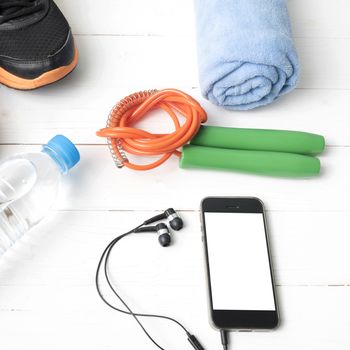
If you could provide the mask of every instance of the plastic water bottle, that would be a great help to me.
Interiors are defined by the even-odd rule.
[[[18,154],[10,157],[0,164],[0,256],[32,227],[45,217],[55,200],[61,178],[61,174],[67,174],[69,170],[80,160],[80,155],[74,144],[68,139],[61,135],[57,135],[44,145],[41,152],[35,153],[28,153]]]
[[[15,159],[10,159],[0,164],[0,211],[12,201],[23,196],[25,194],[32,188],[35,182],[37,177],[35,168],[33,164],[26,159],[22,159],[14,158]]]

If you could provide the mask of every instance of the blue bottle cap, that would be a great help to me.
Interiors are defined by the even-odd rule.
[[[44,144],[42,151],[50,156],[60,167],[62,172],[65,173],[79,162],[80,158],[79,152],[73,143],[69,139],[62,135],[57,135],[51,139],[45,146]]]

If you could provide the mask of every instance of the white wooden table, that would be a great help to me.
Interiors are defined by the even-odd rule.
[[[22,240],[0,264],[0,350],[123,349],[154,349],[131,318],[110,310],[99,300],[94,287],[94,272],[100,252],[109,240],[141,221],[170,206],[180,210],[187,227],[175,235],[175,243],[170,249],[162,249],[151,235],[126,239],[116,250],[111,262],[112,274],[121,292],[138,311],[164,313],[179,318],[197,335],[208,350],[221,349],[219,334],[210,327],[207,318],[206,294],[198,212],[200,199],[208,195],[253,195],[262,198],[268,210],[277,287],[282,321],[279,330],[266,333],[237,333],[232,336],[231,349],[344,350],[350,349],[350,203],[349,198],[350,148],[350,29],[349,20],[350,2],[346,0],[290,0],[289,5],[296,43],[302,67],[301,82],[296,90],[270,106],[248,112],[228,112],[213,106],[202,99],[198,88],[192,2],[188,0],[171,1],[57,0],[73,28],[81,56],[77,70],[63,81],[37,91],[22,92],[0,87],[0,158],[16,152],[35,150],[55,134],[62,133],[77,143],[81,153],[81,162],[64,181],[64,190],[52,215]],[[104,126],[109,109],[122,97],[139,89],[174,87],[185,90],[200,100],[207,111],[212,125],[303,130],[323,134],[327,139],[327,151],[321,158],[324,170],[319,178],[306,180],[279,179],[231,173],[180,170],[175,158],[153,171],[142,173],[116,169],[103,140],[95,137],[95,131]],[[191,349],[185,338],[175,326],[162,321],[146,320],[145,325],[166,349]],[[171,124],[155,117],[147,125],[164,131]]]

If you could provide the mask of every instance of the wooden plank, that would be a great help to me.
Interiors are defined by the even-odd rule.
[[[191,36],[184,38],[175,37],[170,40],[166,37],[142,37],[124,36],[120,37],[78,36],[77,41],[81,52],[79,77],[73,83],[77,85],[111,87],[122,86],[131,91],[154,87],[167,87],[178,86],[189,87],[198,86],[196,54],[196,40]],[[350,38],[296,38],[296,45],[302,69],[300,83],[297,87],[307,89],[318,88],[349,89],[350,69],[348,63],[348,58],[350,54]]]
[[[196,54],[196,40],[191,36],[184,38],[175,37],[170,40],[166,37],[142,37],[124,36],[120,37],[80,36],[76,39],[81,52],[80,66],[81,65],[80,73],[74,84],[91,86],[96,85],[107,87],[122,86],[130,91],[157,86],[163,87],[176,86],[190,87],[198,86]],[[349,89],[350,69],[348,63],[348,58],[350,54],[350,38],[297,38],[295,42],[299,56],[302,69],[300,82],[298,88],[320,88]]]
[[[104,144],[105,140],[95,136],[95,131],[105,126],[108,113],[115,103],[126,95],[138,89],[137,87],[126,89],[121,87],[109,88],[100,85],[87,89],[83,87],[72,87],[68,81],[62,90],[60,83],[49,91],[42,90],[42,93],[31,93],[27,94],[7,89],[3,91],[2,98],[7,102],[2,105],[0,113],[0,144],[15,143],[44,143],[56,133],[59,132],[70,137],[77,143],[92,144]],[[264,128],[298,130],[307,131],[324,135],[328,145],[345,146],[350,146],[350,139],[348,135],[348,109],[350,109],[350,90],[326,90],[320,89],[304,90],[298,89],[274,104],[260,109],[247,112],[231,112],[215,106],[202,98],[199,89],[188,89],[183,89],[199,101],[207,111],[209,119],[207,124],[232,127]],[[140,126],[156,132],[160,130],[167,132],[172,131],[172,126],[165,114],[159,114],[142,122]]]
[[[126,95],[143,89],[154,88],[176,87],[185,90],[201,101],[208,112],[210,124],[229,126],[271,128],[283,128],[305,130],[326,135],[330,145],[349,145],[347,112],[350,102],[350,92],[349,88],[350,70],[347,58],[350,53],[350,39],[331,40],[327,39],[300,39],[300,51],[303,68],[301,87],[270,106],[248,112],[229,112],[214,106],[201,98],[199,90],[191,87],[198,86],[195,53],[190,41],[184,41],[182,45],[188,46],[189,55],[183,55],[181,50],[174,49],[176,43],[160,37],[78,37],[81,54],[80,65],[74,73],[66,79],[51,86],[37,91],[23,92],[0,87],[1,110],[0,115],[0,143],[22,143],[45,142],[53,133],[58,131],[68,135],[73,135],[78,143],[103,143],[104,141],[95,136],[95,131],[104,126],[108,112],[116,102]],[[162,118],[150,124],[156,127],[164,123]],[[314,57],[320,57],[315,62]]]
[[[335,38],[350,38],[350,29],[348,23],[348,18],[347,13],[349,4],[347,0],[338,0],[336,4],[326,0],[308,0],[307,2],[302,0],[288,0],[288,6],[291,18],[291,21],[294,37]]]
[[[154,347],[141,332],[132,319],[109,310],[99,301],[93,288],[78,287],[69,288],[40,286],[36,288],[29,288],[21,291],[28,301],[37,300],[37,305],[32,309],[9,309],[1,311],[0,323],[2,331],[2,344],[6,349],[22,350],[24,339],[27,347],[40,350],[49,348],[55,350],[67,347],[67,342],[73,348],[110,350],[115,348],[132,349],[154,349]],[[273,332],[235,333],[231,335],[232,347],[244,350],[263,349],[296,349],[347,350],[350,342],[348,331],[350,326],[348,314],[349,310],[350,289],[345,287],[332,288],[318,287],[283,287],[277,289],[281,296],[280,301],[282,322],[280,328]],[[134,305],[138,305],[138,309],[146,311],[162,312],[180,319],[201,340],[206,349],[220,349],[220,335],[210,327],[207,320],[205,290],[195,296],[190,292],[174,298],[163,294],[160,288],[154,288],[153,302],[146,298],[139,299]],[[183,333],[175,326],[166,322],[145,320],[146,328],[168,349],[191,349]],[[2,294],[11,294],[12,290],[5,289]],[[18,305],[15,301],[11,307]]]
[[[151,35],[174,36],[186,36],[190,34],[194,25],[194,19],[193,2],[186,0],[181,0],[174,2],[169,2],[158,0],[150,0],[146,2],[141,2],[137,0],[130,0],[126,2],[121,2],[110,0],[104,0],[103,5],[99,6],[92,0],[82,0],[70,1],[58,0],[57,3],[67,17],[75,33],[84,34],[123,35]],[[350,29],[348,23],[348,0],[337,0],[336,5],[328,0],[289,0],[288,4],[294,36],[299,37],[350,37]],[[75,15],[81,13],[85,15]]]
[[[1,299],[0,324],[2,331],[2,347],[12,350],[22,350],[24,342],[27,348],[59,350],[68,346],[74,348],[110,350],[115,348],[151,350],[155,348],[140,331],[134,320],[109,309],[100,301],[93,287],[63,287],[59,285],[49,287],[45,286],[27,287],[20,290],[9,287],[1,288]],[[274,332],[238,333],[231,334],[231,347],[244,350],[263,349],[284,349],[291,350],[296,349],[347,350],[350,342],[349,329],[350,287],[278,287],[281,318],[281,326]],[[153,285],[153,295],[148,299],[148,291],[139,298],[127,297],[136,310],[162,313],[175,317],[185,324],[200,340],[206,349],[220,349],[220,334],[208,325],[205,289],[196,294],[188,287],[185,294],[182,286],[171,290],[171,294],[166,294],[166,290],[160,286]],[[145,326],[164,347],[171,349],[190,349],[185,336],[179,328],[169,322],[150,320],[144,320]],[[4,305],[3,298],[12,300]],[[24,308],[20,307],[24,301]],[[127,296],[131,294],[128,289]]]
[[[350,210],[350,206],[347,195],[349,191],[348,175],[350,171],[350,164],[347,160],[350,156],[350,149],[346,147],[339,147],[329,148],[321,158],[323,166],[322,174],[318,177],[310,179],[294,179],[269,177],[220,171],[180,169],[176,157],[172,158],[162,166],[151,171],[139,172],[125,168],[117,169],[112,161],[108,148],[104,146],[79,146],[81,161],[77,167],[71,171],[70,175],[64,178],[64,190],[58,204],[59,209],[84,209],[123,210],[162,209],[172,205],[180,209],[197,210],[201,199],[206,196],[213,195],[230,195],[257,196],[263,199],[270,210],[319,210],[323,211],[332,210]],[[40,150],[40,146],[3,146],[0,150],[0,158],[19,152],[36,151]]]
[[[148,211],[142,212],[122,212],[100,211],[77,212],[65,211],[55,213],[21,241],[4,257],[0,266],[0,287],[12,286],[18,289],[40,285],[69,287],[93,285],[93,275],[100,255],[109,241],[159,212]],[[290,212],[268,211],[268,217],[272,254],[276,283],[281,286],[350,286],[350,273],[348,268],[350,261],[348,250],[350,239],[348,234],[350,227],[348,220],[349,212]],[[183,286],[186,294],[192,289],[198,293],[204,286],[204,261],[198,212],[180,212],[186,225],[183,230],[173,233],[173,245],[167,249],[161,249],[155,234],[145,234],[124,239],[116,248],[111,260],[112,276],[128,290],[138,290],[143,293],[154,293],[154,285],[160,285],[167,289],[166,294],[171,294],[171,290]],[[4,294],[0,300],[6,300]]]

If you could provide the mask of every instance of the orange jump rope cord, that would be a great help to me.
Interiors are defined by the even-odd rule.
[[[197,101],[187,94],[179,90],[173,89],[165,89],[160,91],[154,90],[140,92],[127,96],[116,105],[111,111],[107,122],[107,126],[96,133],[98,136],[107,138],[112,155],[118,167],[124,166],[136,170],[150,170],[162,164],[172,155],[180,156],[181,154],[178,149],[190,141],[197,133],[202,123],[206,122],[207,118],[206,113]],[[173,122],[175,129],[172,133],[166,134],[155,134],[133,127],[134,124],[139,121],[147,115],[147,113],[158,108],[162,109],[167,112]],[[139,156],[162,155],[157,161],[144,165],[135,164],[130,162],[127,157],[126,152]],[[181,125],[176,112],[185,117],[185,122]]]

